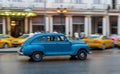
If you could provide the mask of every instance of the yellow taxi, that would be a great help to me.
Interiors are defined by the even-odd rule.
[[[7,48],[12,47],[12,42],[15,38],[9,35],[0,34],[0,48]]]
[[[14,40],[13,40],[12,44],[13,42],[13,46],[21,46],[26,40],[32,36],[33,36],[33,33],[29,33],[31,34],[23,34],[23,35],[19,37]]]
[[[118,38],[118,41],[116,45],[119,47],[120,47],[120,38]]]
[[[83,39],[91,48],[96,48],[105,49],[110,47],[114,47],[114,43],[113,40],[112,40],[106,36],[97,34],[93,34],[89,36],[88,37]]]

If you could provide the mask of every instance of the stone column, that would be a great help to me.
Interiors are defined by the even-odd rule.
[[[89,23],[88,31],[88,35],[93,34],[91,33],[92,31],[92,27],[91,16],[88,16],[88,25]]]
[[[85,16],[85,19],[84,24],[85,22],[84,28],[85,36],[89,36],[87,35],[91,34],[91,27],[92,29],[91,25],[92,21],[91,23],[91,16]]]
[[[5,17],[3,17],[2,20],[2,33],[5,34],[6,34],[6,28]]]
[[[73,36],[73,21],[72,16],[69,16],[70,22],[69,26],[70,36]]]
[[[11,26],[10,21],[10,17],[7,17],[7,34],[11,34]]]
[[[120,33],[120,15],[119,13],[118,20],[118,24],[117,29],[119,35]]]
[[[46,20],[45,18],[46,22],[46,32],[50,31],[49,30],[49,15],[46,15]]]
[[[108,36],[109,36],[110,32],[110,25],[109,20],[109,16],[104,16],[103,18],[102,31],[103,35]]]
[[[70,24],[70,20],[69,16],[66,16],[65,21],[65,33],[68,37],[69,36],[70,28],[69,30],[70,25],[68,24]]]
[[[32,22],[32,18],[30,16],[30,33],[34,32],[33,31],[32,24],[33,26]]]
[[[53,17],[51,16],[49,16],[49,31],[52,32],[53,32]]]
[[[28,33],[28,19],[29,18],[25,17],[25,33]]]

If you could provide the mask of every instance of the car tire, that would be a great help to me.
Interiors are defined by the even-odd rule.
[[[111,47],[114,48],[115,46],[115,44],[113,42]]]
[[[82,50],[78,51],[78,52],[77,56],[79,60],[86,60],[87,56],[87,52],[85,50]]]
[[[103,50],[107,49],[106,48],[105,44],[103,44],[101,49]]]
[[[9,46],[6,42],[3,46],[3,48],[9,48]]]
[[[36,62],[38,62],[42,61],[43,57],[43,54],[40,52],[34,52],[31,57],[32,60]]]

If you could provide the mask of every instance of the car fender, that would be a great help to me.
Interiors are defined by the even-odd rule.
[[[87,52],[88,54],[90,51],[90,47],[86,44],[74,44],[73,46],[72,44],[72,49],[75,55],[76,53],[77,55],[77,52],[81,49],[85,49]]]
[[[37,51],[38,52],[43,52],[44,55],[45,49],[42,45],[29,45],[25,47],[24,50],[24,55],[32,55],[32,53]]]

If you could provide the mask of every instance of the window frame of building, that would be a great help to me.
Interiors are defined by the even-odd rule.
[[[23,0],[9,0],[7,1],[16,2],[23,2]]]
[[[83,3],[82,0],[75,0],[75,3],[78,4],[82,4]]]
[[[34,0],[34,2],[42,3],[46,0]]]
[[[63,3],[65,1],[61,0],[55,0],[55,3]]]
[[[101,4],[101,0],[94,0],[94,4]]]

